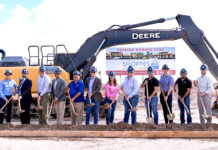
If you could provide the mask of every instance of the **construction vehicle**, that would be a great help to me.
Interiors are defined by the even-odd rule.
[[[132,25],[113,25],[106,30],[98,33],[87,39],[83,45],[79,49],[76,53],[69,53],[64,45],[57,45],[56,47],[51,45],[37,46],[29,46],[28,50],[29,52],[29,58],[28,60],[21,57],[13,57],[13,59],[6,57],[4,52],[0,51],[3,57],[0,63],[1,67],[7,67],[7,69],[11,69],[14,73],[14,67],[18,70],[18,66],[22,66],[19,70],[25,66],[30,72],[34,71],[32,78],[30,73],[29,77],[33,80],[33,88],[32,92],[36,94],[36,84],[37,80],[36,71],[33,70],[41,65],[45,65],[48,69],[47,73],[52,77],[55,77],[51,74],[53,74],[56,67],[53,66],[58,66],[65,70],[64,75],[68,83],[72,80],[72,74],[74,70],[79,70],[81,74],[81,77],[84,81],[89,74],[89,69],[93,64],[96,60],[96,58],[100,51],[106,48],[118,45],[126,44],[139,43],[161,41],[165,41],[183,39],[202,63],[207,64],[210,72],[218,81],[218,66],[217,64],[218,54],[207,39],[202,30],[199,29],[192,20],[190,16],[182,15],[177,15],[176,17],[168,18],[161,18],[159,19]],[[172,29],[134,29],[136,28],[159,23],[162,23],[169,20],[174,20],[172,19],[176,19],[179,25],[179,27]],[[51,49],[51,53],[45,53],[43,49],[47,48]],[[15,73],[12,78],[17,79],[20,75]],[[5,69],[1,68],[0,75],[2,75]],[[31,50],[35,51],[37,55],[32,55]],[[59,50],[61,48],[66,51],[60,53]],[[26,61],[25,63],[22,63],[21,60]]]

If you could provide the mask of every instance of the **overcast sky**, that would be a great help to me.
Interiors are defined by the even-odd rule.
[[[65,44],[70,52],[76,52],[86,39],[96,33],[105,29],[114,24],[121,24],[119,25],[139,23],[164,17],[165,18],[175,16],[178,14],[190,15],[198,27],[203,30],[209,40],[216,50],[218,49],[218,29],[217,31],[218,23],[217,18],[218,10],[216,0],[207,1],[203,0],[196,1],[192,0],[184,0],[180,1],[172,0],[154,0],[150,1],[142,0],[111,0],[107,1],[103,0],[81,0],[77,1],[73,0],[0,0],[0,48],[4,49],[8,56],[14,56],[21,55],[28,57],[27,49],[29,45],[37,45],[50,44],[54,45],[61,44]],[[176,41],[172,41],[152,43],[146,43],[130,45],[123,45],[122,47],[176,47],[176,59],[177,73],[175,77],[178,77],[180,69],[184,67],[188,70],[189,74],[188,74],[191,79],[196,79],[200,74],[199,68],[201,63],[186,44],[181,40]],[[145,27],[143,28],[170,29],[178,27],[177,22],[175,20],[164,23]],[[102,51],[95,64],[104,74],[106,66],[105,51]],[[209,75],[214,82],[216,80],[210,75]]]

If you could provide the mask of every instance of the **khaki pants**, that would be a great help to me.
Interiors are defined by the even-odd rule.
[[[57,102],[59,103],[55,104],[55,108],[57,119],[57,123],[58,125],[62,125],[64,121],[64,117],[65,109],[66,101],[60,101],[62,102]]]
[[[211,97],[207,94],[202,97],[203,102],[206,112],[206,114],[210,116],[212,118],[211,103]],[[197,101],[199,112],[200,123],[203,124],[205,123],[205,119],[201,116],[204,114],[204,110],[202,104],[200,100],[200,98],[201,97],[197,96]],[[212,120],[207,120],[207,124],[211,124],[212,122]]]
[[[39,120],[39,124],[47,124],[48,120],[48,119],[45,118],[48,116],[49,103],[50,93],[48,93],[44,94],[44,95],[40,97],[40,105],[44,108],[42,110],[38,110]]]
[[[77,113],[80,115],[77,117],[74,116],[72,110],[72,106],[71,109],[71,113],[72,121],[72,125],[81,125],[83,120],[84,105],[84,103],[82,102],[78,103],[73,103],[74,108],[76,113]]]

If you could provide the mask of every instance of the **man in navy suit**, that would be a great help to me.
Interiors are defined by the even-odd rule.
[[[21,105],[21,109],[26,111],[22,113],[20,113],[20,115],[21,123],[24,124],[30,124],[30,107],[32,100],[31,90],[32,86],[32,82],[29,78],[28,80],[27,74],[28,76],[28,71],[27,69],[23,69],[21,73],[22,73],[22,79],[20,80],[18,88],[19,92],[20,99]]]

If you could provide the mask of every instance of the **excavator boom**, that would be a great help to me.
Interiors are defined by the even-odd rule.
[[[191,49],[194,53],[201,61],[203,63],[208,64],[209,70],[217,81],[218,79],[218,66],[216,60],[218,59],[218,55],[216,51],[209,42],[204,34],[202,30],[201,30],[195,25],[190,16],[182,15],[177,15],[176,17],[168,18],[166,19],[162,18],[155,20],[137,24],[120,26],[120,25],[113,25],[108,29],[104,31],[98,33],[87,39],[85,42],[75,54],[70,62],[66,65],[65,70],[71,73],[76,69],[82,71],[82,78],[85,78],[88,73],[90,66],[94,63],[99,52],[104,49],[112,46],[125,44],[138,43],[150,42],[161,41],[167,41],[172,40],[183,39],[185,42]],[[175,29],[169,30],[162,30],[156,29],[157,30],[152,30],[134,29],[136,28],[144,26],[158,23],[162,23],[168,20],[173,20],[171,19],[176,19],[179,25],[179,27]],[[211,51],[213,52],[216,58],[213,57]],[[119,28],[114,29],[116,26]],[[74,65],[71,64],[74,63]]]

